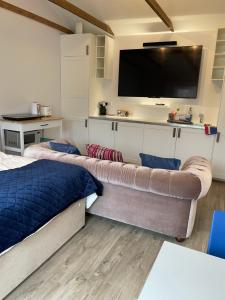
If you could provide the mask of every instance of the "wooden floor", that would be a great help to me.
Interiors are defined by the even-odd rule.
[[[31,276],[12,293],[5,299],[10,300],[14,299],[19,300],[31,299],[34,300],[50,299],[97,300],[133,300],[137,298],[143,286],[147,276],[158,253],[163,242],[165,240],[175,243],[173,239],[152,232],[98,217],[92,216],[88,216],[86,227],[76,235],[48,261]],[[212,215],[215,209],[225,210],[225,183],[213,182],[212,187],[207,197],[199,202],[196,221],[193,236],[181,245],[201,251],[206,251]]]

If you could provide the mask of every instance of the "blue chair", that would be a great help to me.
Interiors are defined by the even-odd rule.
[[[208,249],[207,253],[211,255],[225,259],[225,212],[223,211],[215,211],[213,215],[213,218],[212,223],[210,236],[208,245]]]

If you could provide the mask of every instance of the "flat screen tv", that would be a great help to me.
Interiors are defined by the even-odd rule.
[[[202,53],[202,46],[185,46],[183,47],[169,47],[123,50],[120,51],[119,75],[118,90],[118,96],[129,97],[144,97],[157,98],[161,97],[166,98],[197,98],[199,77]]]

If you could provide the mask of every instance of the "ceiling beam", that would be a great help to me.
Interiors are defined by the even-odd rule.
[[[74,5],[68,1],[66,0],[48,0],[48,1],[53,3],[66,10],[84,20],[96,26],[106,32],[108,35],[113,36],[114,36],[114,34],[109,25],[106,24],[99,20],[93,16],[89,14],[83,10]]]
[[[174,32],[174,28],[171,20],[163,10],[157,2],[156,0],[145,0],[147,3],[154,11],[164,23],[169,29],[170,31]]]
[[[33,13],[16,6],[4,1],[0,0],[0,7],[8,10],[15,13],[31,19],[38,22],[53,28],[65,33],[70,34],[74,33],[73,31],[56,23],[49,20]]]

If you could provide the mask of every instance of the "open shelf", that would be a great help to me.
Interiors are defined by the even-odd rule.
[[[225,56],[225,52],[217,52],[216,51],[215,56]]]
[[[214,66],[213,69],[224,69],[225,67],[225,65],[221,66]]]
[[[217,78],[212,78],[212,81],[223,81],[225,79],[221,78],[222,79]]]
[[[222,67],[220,68],[214,68],[212,74],[212,79],[221,79],[221,81],[224,77],[224,68]]]
[[[103,35],[98,35],[97,38],[97,44],[96,42],[97,47],[105,47],[105,36]]]
[[[105,55],[105,48],[103,47],[97,47],[97,58],[100,57],[104,57]]]
[[[225,71],[225,28],[219,28],[218,31],[216,45],[214,60],[214,63],[212,73],[212,81],[221,81],[221,83],[224,79]]]
[[[97,68],[96,71],[96,77],[99,78],[104,78],[104,68]]]
[[[98,35],[96,38],[96,78],[104,78],[105,57],[105,36],[103,35]]]
[[[111,79],[112,77],[112,73],[113,65],[112,61],[114,48],[114,43],[113,39],[107,36],[103,35],[97,35],[96,38],[96,78],[107,79]]]
[[[225,40],[225,28],[220,28],[219,30],[218,28],[218,33],[217,40]]]

